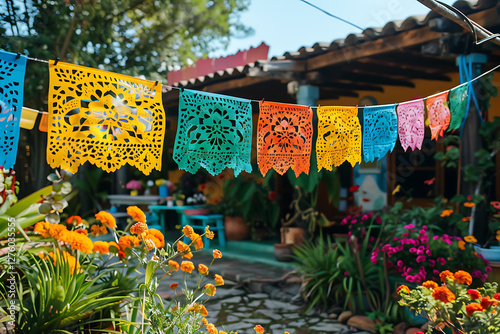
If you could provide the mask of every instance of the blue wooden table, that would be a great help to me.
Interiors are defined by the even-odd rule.
[[[179,225],[183,226],[187,224],[186,216],[184,212],[185,209],[197,209],[203,207],[198,205],[180,206],[155,205],[150,205],[149,208],[153,214],[157,214],[160,220],[160,224],[162,229],[162,233],[166,233],[165,218],[165,211],[174,211],[178,214]]]

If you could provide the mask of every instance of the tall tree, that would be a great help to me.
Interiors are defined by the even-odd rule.
[[[108,70],[127,75],[144,75],[147,79],[156,80],[164,79],[169,68],[183,65],[216,49],[227,45],[231,37],[250,34],[252,29],[243,26],[239,20],[240,13],[247,9],[249,0],[0,0],[0,48],[41,59],[55,59],[81,65]],[[31,186],[40,187],[45,177],[45,137],[36,131],[23,131],[19,157],[30,155],[29,160],[17,165],[21,169],[28,164],[33,168],[17,171]],[[48,76],[46,64],[27,62],[24,106],[47,111]]]

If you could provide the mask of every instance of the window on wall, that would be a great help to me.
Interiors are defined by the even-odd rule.
[[[388,187],[388,204],[392,205],[397,201],[403,200],[405,204],[407,199],[412,199],[411,205],[432,205],[435,196],[444,194],[444,171],[440,161],[434,160],[434,154],[443,150],[443,139],[436,141],[430,139],[430,134],[426,128],[426,135],[421,150],[417,150],[413,151],[409,149],[405,152],[398,141],[393,151],[388,157],[388,173],[387,177]]]

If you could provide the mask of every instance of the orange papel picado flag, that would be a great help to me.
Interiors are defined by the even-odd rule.
[[[361,126],[357,115],[358,111],[358,107],[319,107],[317,111],[318,117],[318,137],[316,143],[316,148],[318,171],[325,167],[328,170],[332,170],[332,165],[338,167],[346,160],[353,166],[357,163],[361,163]]]
[[[428,113],[429,126],[431,131],[431,139],[438,139],[439,136],[443,137],[443,132],[449,127],[451,115],[450,110],[447,105],[447,101],[449,91],[442,92],[438,95],[430,97],[426,99],[426,105]]]
[[[265,176],[270,169],[272,168],[282,175],[291,167],[297,177],[303,172],[309,174],[312,136],[313,132],[312,127],[312,111],[310,107],[295,105],[261,101],[259,104],[260,112],[258,124],[257,143],[257,158],[260,171]]]
[[[47,160],[52,168],[60,167],[73,173],[77,171],[78,167],[87,161],[108,172],[113,172],[127,163],[137,168],[147,175],[154,169],[160,170],[165,126],[165,117],[161,95],[161,85],[153,82],[108,72],[60,62],[49,61],[50,79]]]

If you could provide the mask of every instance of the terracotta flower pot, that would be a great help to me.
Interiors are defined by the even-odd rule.
[[[251,234],[251,230],[250,228],[241,217],[237,217],[225,216],[224,218],[224,222],[225,236],[227,240],[232,241],[237,241],[244,240],[249,238]]]
[[[292,244],[301,245],[303,242],[305,238],[305,231],[303,228],[297,227],[282,227],[281,229],[282,241],[286,244]]]
[[[205,208],[199,208],[195,209],[185,209],[184,212],[187,215],[208,215],[210,212],[210,210]]]

